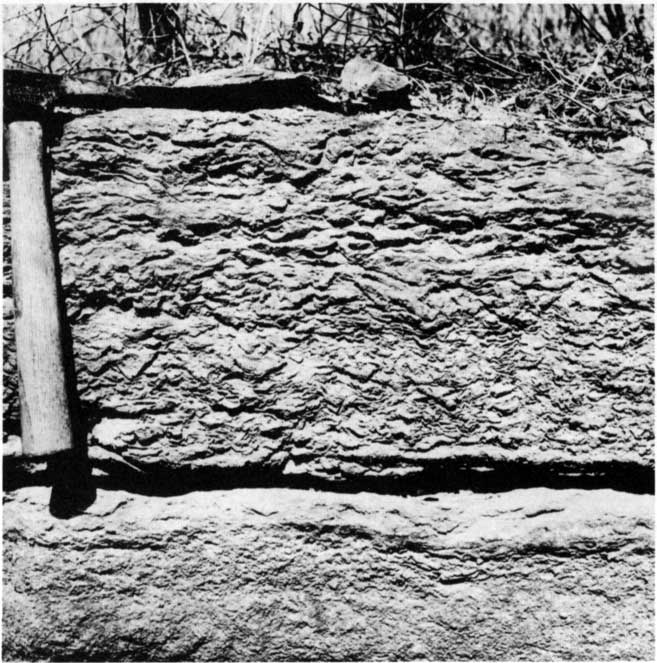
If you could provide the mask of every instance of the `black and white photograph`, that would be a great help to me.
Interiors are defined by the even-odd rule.
[[[654,3],[168,2],[2,3],[3,369],[2,662],[584,661],[651,661],[655,660]]]

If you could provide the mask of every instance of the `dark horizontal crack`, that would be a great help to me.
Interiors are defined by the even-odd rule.
[[[334,479],[317,476],[284,474],[282,466],[248,466],[240,468],[210,468],[168,467],[163,464],[135,470],[119,463],[113,464],[109,474],[92,478],[96,487],[107,490],[121,490],[149,496],[173,496],[195,491],[224,490],[242,488],[288,488],[347,493],[368,492],[393,495],[416,496],[446,492],[472,491],[490,493],[540,487],[555,489],[583,489],[588,490],[609,489],[638,494],[654,494],[654,469],[634,462],[606,461],[577,466],[568,463],[532,464],[524,462],[500,461],[480,463],[476,466],[459,458],[427,463],[422,470],[405,476],[343,476]],[[41,485],[71,479],[53,474],[53,469],[32,471],[20,457],[4,458],[4,490],[11,490],[30,485]],[[58,463],[57,471],[62,472],[62,465]]]

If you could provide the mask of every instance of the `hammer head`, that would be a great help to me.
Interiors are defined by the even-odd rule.
[[[136,95],[128,88],[108,87],[94,83],[75,80],[66,76],[19,70],[4,69],[4,123],[19,120],[42,120],[49,116],[55,106],[73,109],[108,109],[134,105]]]
[[[63,94],[62,77],[57,75],[18,70],[4,69],[4,122],[6,123],[16,120],[28,120],[41,118]]]

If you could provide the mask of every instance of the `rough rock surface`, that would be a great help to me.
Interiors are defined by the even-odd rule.
[[[62,522],[48,516],[46,488],[25,488],[8,495],[4,510],[4,660],[365,660],[444,659],[529,660],[651,660],[653,652],[652,498],[609,491],[556,491],[533,489],[486,496],[469,494],[410,498],[281,490],[210,491],[173,498],[140,497],[121,492],[100,492],[96,503],[85,516]]]
[[[160,469],[265,470],[278,475],[345,480],[425,477],[437,491],[455,468],[498,469],[506,476],[527,467],[580,475],[618,470],[631,478],[652,467],[652,299],[653,277],[652,154],[621,149],[600,155],[574,149],[528,118],[456,119],[433,112],[400,111],[351,117],[300,109],[268,110],[245,114],[141,109],[109,112],[70,121],[54,154],[54,204],[68,314],[72,325],[80,396],[90,425],[90,442],[148,472]],[[5,325],[5,434],[19,434],[10,323]],[[11,320],[11,286],[5,276],[5,320]]]

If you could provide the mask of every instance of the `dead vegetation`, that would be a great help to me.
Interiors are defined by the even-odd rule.
[[[555,128],[574,140],[598,146],[631,134],[652,142],[653,110],[653,10],[651,5],[501,5],[338,3],[252,4],[244,3],[134,4],[124,3],[115,5],[47,6],[42,5],[6,7],[4,18],[5,66],[53,72],[109,84],[168,83],[183,75],[221,67],[257,65],[287,71],[312,71],[330,93],[335,90],[342,65],[355,54],[375,58],[412,76],[423,104],[459,104],[465,111],[487,101],[537,113],[554,121]]]

